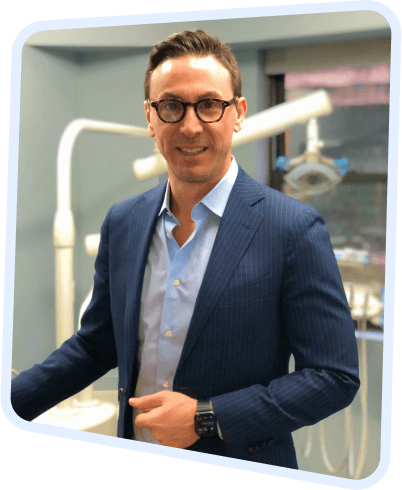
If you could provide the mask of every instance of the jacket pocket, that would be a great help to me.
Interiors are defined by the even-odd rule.
[[[272,283],[272,274],[270,274],[261,279],[242,285],[234,287],[230,287],[224,290],[220,299],[220,305],[235,305],[251,303],[258,301],[267,297],[271,293]]]
[[[257,462],[267,464],[289,468],[298,469],[295,449],[292,440],[286,439],[277,439],[260,443],[246,448],[246,459],[253,462]]]

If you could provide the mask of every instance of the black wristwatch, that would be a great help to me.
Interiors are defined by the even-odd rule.
[[[197,411],[195,415],[195,430],[198,436],[203,437],[214,436],[217,432],[217,418],[209,400],[208,401],[202,400],[204,401],[198,400]]]

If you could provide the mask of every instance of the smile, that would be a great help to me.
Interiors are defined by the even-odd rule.
[[[186,155],[196,155],[201,153],[205,151],[208,148],[204,147],[206,148],[178,148],[179,151]]]

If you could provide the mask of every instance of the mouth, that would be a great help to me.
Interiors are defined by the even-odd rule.
[[[189,156],[195,156],[200,154],[206,151],[207,149],[207,147],[190,148],[182,147],[177,147],[178,150],[183,154]]]

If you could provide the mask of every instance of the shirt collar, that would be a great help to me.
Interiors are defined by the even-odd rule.
[[[202,203],[211,211],[220,217],[222,217],[230,194],[238,174],[238,166],[235,160],[234,156],[232,156],[231,164],[227,172],[221,180],[216,185],[193,209],[199,204]],[[165,209],[169,212],[171,212],[170,207],[170,185],[168,180],[163,203],[160,210],[158,216],[162,214]]]

